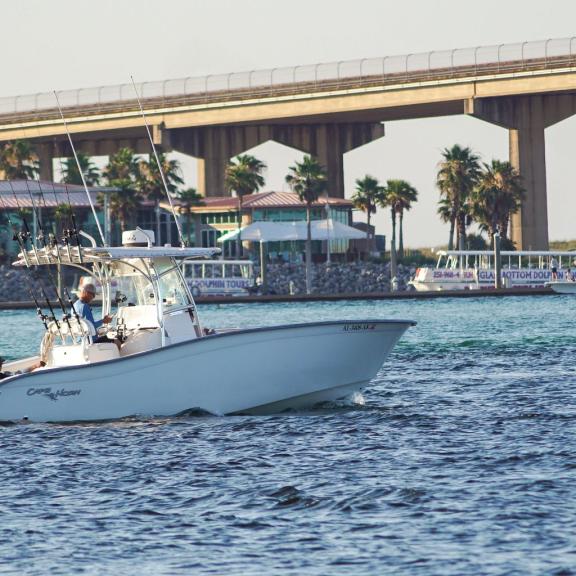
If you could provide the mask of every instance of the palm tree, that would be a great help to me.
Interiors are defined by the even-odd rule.
[[[115,154],[110,156],[108,164],[103,172],[103,176],[109,186],[117,189],[118,191],[111,194],[109,201],[109,207],[112,217],[115,217],[120,222],[121,230],[125,230],[128,224],[132,219],[140,204],[140,198],[136,186],[136,181],[138,174],[138,162],[132,149],[128,148],[122,148]]]
[[[354,194],[351,198],[355,207],[361,210],[367,214],[366,248],[369,254],[371,250],[370,235],[371,215],[376,213],[377,207],[385,192],[385,188],[381,186],[376,178],[367,175],[362,179],[356,179],[356,189]]]
[[[454,242],[454,230],[457,226],[459,242],[459,249],[464,249],[467,221],[470,210],[470,196],[478,181],[481,172],[478,158],[469,147],[463,148],[456,144],[451,149],[447,148],[442,151],[443,160],[439,164],[439,168],[437,176],[437,185],[440,191],[440,195],[446,199],[450,207],[450,231],[448,249],[452,251]]]
[[[239,256],[242,257],[242,247],[241,234],[243,203],[244,196],[257,192],[263,186],[265,181],[261,173],[266,167],[265,163],[250,155],[240,155],[229,163],[226,169],[225,180],[226,189],[237,194],[239,207],[238,228],[238,248]]]
[[[195,188],[189,188],[184,190],[179,190],[176,194],[176,198],[180,203],[180,213],[184,213],[186,216],[186,230],[187,242],[189,246],[192,244],[191,239],[191,224],[193,209],[195,206],[199,206],[204,204],[203,196],[199,194]]]
[[[62,164],[62,182],[68,184],[73,184],[82,185],[83,183],[78,167],[79,164],[87,186],[98,186],[100,179],[100,172],[89,156],[81,152],[77,152],[78,161],[77,165],[75,158],[66,158]]]
[[[396,220],[397,214],[399,219],[399,234],[398,253],[401,258],[403,255],[403,219],[404,211],[410,210],[412,203],[417,202],[418,191],[405,180],[388,180],[386,184],[385,191],[381,201],[383,205],[389,207],[391,211],[392,227],[392,245],[395,249],[396,243]]]
[[[472,195],[472,215],[479,223],[482,229],[487,230],[490,238],[490,244],[493,245],[494,234],[499,233],[505,243],[508,238],[508,229],[511,215],[517,213],[520,209],[524,191],[521,181],[521,177],[514,167],[508,162],[503,162],[496,160],[492,160],[491,164],[484,164],[484,170],[480,178],[479,182]]]
[[[4,179],[8,180],[21,179],[26,179],[30,180],[35,178],[39,171],[39,159],[33,148],[27,140],[15,140],[3,144],[0,148],[0,170],[4,175]]]
[[[306,203],[307,232],[306,249],[306,286],[307,294],[311,294],[311,267],[312,251],[311,246],[312,242],[311,237],[311,214],[312,204],[317,201],[326,188],[327,184],[327,177],[324,169],[318,161],[309,155],[305,155],[301,163],[297,162],[289,168],[290,172],[285,179],[293,191],[298,194],[300,200]]]
[[[142,196],[155,202],[156,234],[157,242],[160,242],[160,202],[165,196],[164,184],[162,177],[163,172],[168,194],[174,196],[178,189],[178,186],[185,183],[181,175],[180,165],[177,160],[168,160],[165,154],[159,152],[158,156],[160,164],[161,170],[159,168],[155,156],[150,156],[149,161],[141,160],[139,163],[139,173],[137,179],[137,187]]]
[[[452,224],[453,221],[452,216],[452,207],[449,199],[445,197],[441,197],[438,202],[437,214],[439,215],[442,222]],[[453,229],[451,229],[451,237],[453,237]]]
[[[56,229],[56,237],[59,234],[58,225],[61,224],[61,228],[69,228],[72,216],[73,210],[70,205],[65,203],[61,203],[56,206],[54,210],[54,222]]]

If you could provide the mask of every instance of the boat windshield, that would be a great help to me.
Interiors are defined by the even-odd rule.
[[[154,290],[151,282],[140,272],[127,264],[119,263],[117,266],[117,275],[115,278],[115,285],[116,291],[115,300],[120,307],[125,306],[137,306],[155,304],[156,302]]]
[[[116,264],[115,285],[116,291],[115,300],[119,307],[130,306],[155,305],[156,301],[155,291],[153,285],[147,277],[141,272],[142,266],[135,263],[134,266],[124,262],[120,262]],[[158,288],[164,311],[168,311],[175,308],[180,308],[191,304],[176,263],[168,259],[158,259],[154,264],[154,268],[159,278],[158,283]]]
[[[168,261],[162,261],[156,264],[156,271],[159,277],[159,290],[163,305],[163,309],[166,311],[172,308],[179,308],[187,306],[191,303],[189,299],[187,291],[183,283],[181,273],[179,269],[179,265],[174,262]]]

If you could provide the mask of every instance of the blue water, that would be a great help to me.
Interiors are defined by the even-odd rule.
[[[202,306],[202,318],[206,325],[245,326],[337,318],[411,318],[420,323],[406,334],[365,395],[365,405],[327,407],[306,413],[261,417],[195,417],[82,425],[15,425],[0,428],[0,574],[125,574],[352,575],[375,574],[448,575],[576,574],[576,335],[575,326],[576,297],[548,296],[400,301]],[[0,311],[0,354],[13,357],[35,352],[42,329],[32,311]]]

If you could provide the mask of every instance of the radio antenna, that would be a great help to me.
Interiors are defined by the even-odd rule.
[[[104,247],[106,245],[106,241],[97,216],[96,210],[89,192],[81,166],[69,131],[67,123],[64,117],[57,93],[55,90],[54,93],[56,99],[59,112],[64,125],[69,142],[75,159],[90,206],[102,241]]]
[[[172,213],[177,229],[181,247],[185,247],[186,244],[183,238],[181,227],[175,212],[173,201],[168,189],[167,183],[164,172],[160,162],[159,158],[151,133],[150,129],[141,101],[133,76],[131,76],[132,83],[136,96],[140,111],[144,121],[148,137],[150,141],[154,156],[156,160],[158,169],[160,173],[164,189],[165,189],[166,195],[170,204]]]

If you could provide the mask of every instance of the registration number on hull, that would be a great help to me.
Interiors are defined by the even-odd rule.
[[[376,326],[375,324],[365,323],[357,323],[353,324],[345,324],[343,327],[343,331],[352,332],[367,331],[374,330]]]

